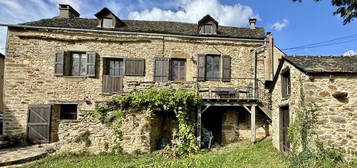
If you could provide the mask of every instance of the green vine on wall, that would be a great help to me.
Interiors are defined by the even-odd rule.
[[[115,97],[97,106],[94,116],[99,118],[103,124],[111,124],[118,139],[121,140],[122,136],[121,126],[127,114],[143,111],[146,111],[146,117],[152,117],[164,113],[174,113],[178,121],[178,130],[173,132],[173,141],[172,148],[175,155],[178,156],[199,151],[195,136],[195,113],[197,105],[201,103],[201,98],[194,93],[181,89],[150,89],[143,92],[137,90],[123,96]]]
[[[295,109],[292,124],[290,124],[288,134],[289,140],[291,144],[293,152],[304,151],[308,151],[311,144],[310,143],[314,134],[315,134],[313,129],[317,121],[316,116],[317,118],[317,113],[318,109],[317,105],[313,102],[306,102],[305,97],[304,86],[302,78],[300,76],[299,81],[300,88],[299,91],[299,95],[300,93],[298,107]]]

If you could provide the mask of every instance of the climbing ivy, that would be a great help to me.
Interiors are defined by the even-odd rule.
[[[157,115],[164,113],[174,113],[178,121],[178,130],[173,132],[173,141],[172,148],[175,155],[178,156],[199,151],[195,136],[195,113],[197,106],[201,102],[201,98],[194,93],[181,89],[150,89],[146,91],[134,91],[123,96],[115,97],[108,101],[96,106],[94,116],[99,118],[102,123],[107,124],[111,124],[118,139],[121,140],[122,136],[121,125],[127,114],[144,111],[147,117],[154,117]]]
[[[294,119],[291,125],[289,126],[288,133],[289,140],[291,144],[293,152],[297,152],[300,150],[305,151],[309,150],[310,137],[311,138],[312,138],[314,134],[314,132],[313,128],[316,123],[317,120],[316,120],[318,108],[316,104],[313,102],[306,102],[305,99],[305,95],[303,86],[303,81],[301,77],[299,79],[300,88],[299,91],[299,100],[298,107],[295,109],[293,119]]]

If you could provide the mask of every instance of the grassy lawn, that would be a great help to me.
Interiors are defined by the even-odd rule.
[[[179,159],[170,158],[156,154],[143,155],[138,157],[123,155],[117,156],[108,154],[104,155],[91,156],[68,154],[63,154],[53,155],[43,159],[24,166],[25,167],[41,168],[56,167],[66,168],[71,167],[113,167],[120,167],[129,168],[142,167],[165,168],[202,168],[246,168],[277,168],[288,167],[287,159],[275,150],[272,146],[271,141],[267,140],[253,145],[247,142],[243,142],[219,149],[218,151],[203,152],[199,154],[189,156]]]

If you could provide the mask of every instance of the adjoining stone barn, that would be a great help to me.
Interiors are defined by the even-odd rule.
[[[282,151],[290,151],[289,141],[287,135],[289,129],[289,125],[294,121],[295,113],[299,108],[299,103],[302,96],[306,102],[317,104],[317,121],[315,130],[319,139],[331,146],[340,147],[346,150],[348,155],[356,151],[357,147],[357,90],[357,56],[286,56],[281,59],[271,90],[272,98],[273,145]]]
[[[271,108],[269,88],[274,75],[277,59],[284,55],[274,44],[273,35],[256,26],[256,19],[249,19],[249,27],[231,27],[223,26],[209,15],[205,16],[195,24],[189,23],[154,21],[122,20],[106,8],[95,14],[95,18],[82,18],[78,12],[69,5],[60,4],[58,17],[14,25],[6,25],[8,29],[4,76],[4,92],[3,96],[4,130],[5,136],[26,136],[32,143],[41,143],[58,142],[61,151],[82,150],[93,152],[109,151],[116,143],[116,139],[111,129],[101,124],[99,120],[89,117],[97,104],[113,97],[135,90],[145,90],[149,88],[182,88],[197,92],[203,99],[203,103],[197,110],[197,140],[202,141],[201,131],[205,129],[213,133],[215,143],[226,144],[246,137],[254,141],[269,135],[271,119]],[[162,121],[149,121],[142,116],[138,115],[129,117],[123,125],[124,138],[121,144],[124,151],[131,152],[137,149],[143,151],[152,151],[158,148],[155,144],[161,139],[169,137],[171,132],[161,128],[169,125],[157,127]],[[92,144],[75,143],[76,136],[86,135]]]

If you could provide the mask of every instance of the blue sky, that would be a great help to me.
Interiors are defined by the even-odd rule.
[[[108,7],[122,19],[161,20],[169,20],[185,22],[196,22],[207,13],[211,14],[222,25],[248,27],[248,18],[253,17],[258,18],[257,26],[264,27],[266,31],[272,32],[275,38],[276,44],[279,48],[284,49],[315,43],[323,42],[333,39],[340,38],[339,39],[315,45],[310,49],[311,45],[294,50],[283,50],[290,55],[342,55],[348,51],[351,53],[357,53],[357,19],[344,26],[340,17],[331,15],[336,8],[332,6],[330,0],[326,0],[317,3],[312,0],[305,0],[301,3],[292,2],[291,0],[171,0],[80,0],[0,0],[0,23],[5,24],[11,24],[37,20],[44,18],[50,18],[58,15],[58,3],[63,3],[70,4],[81,13],[81,17],[94,17],[94,14],[104,7]],[[4,53],[6,37],[6,28],[0,27],[0,52]]]

